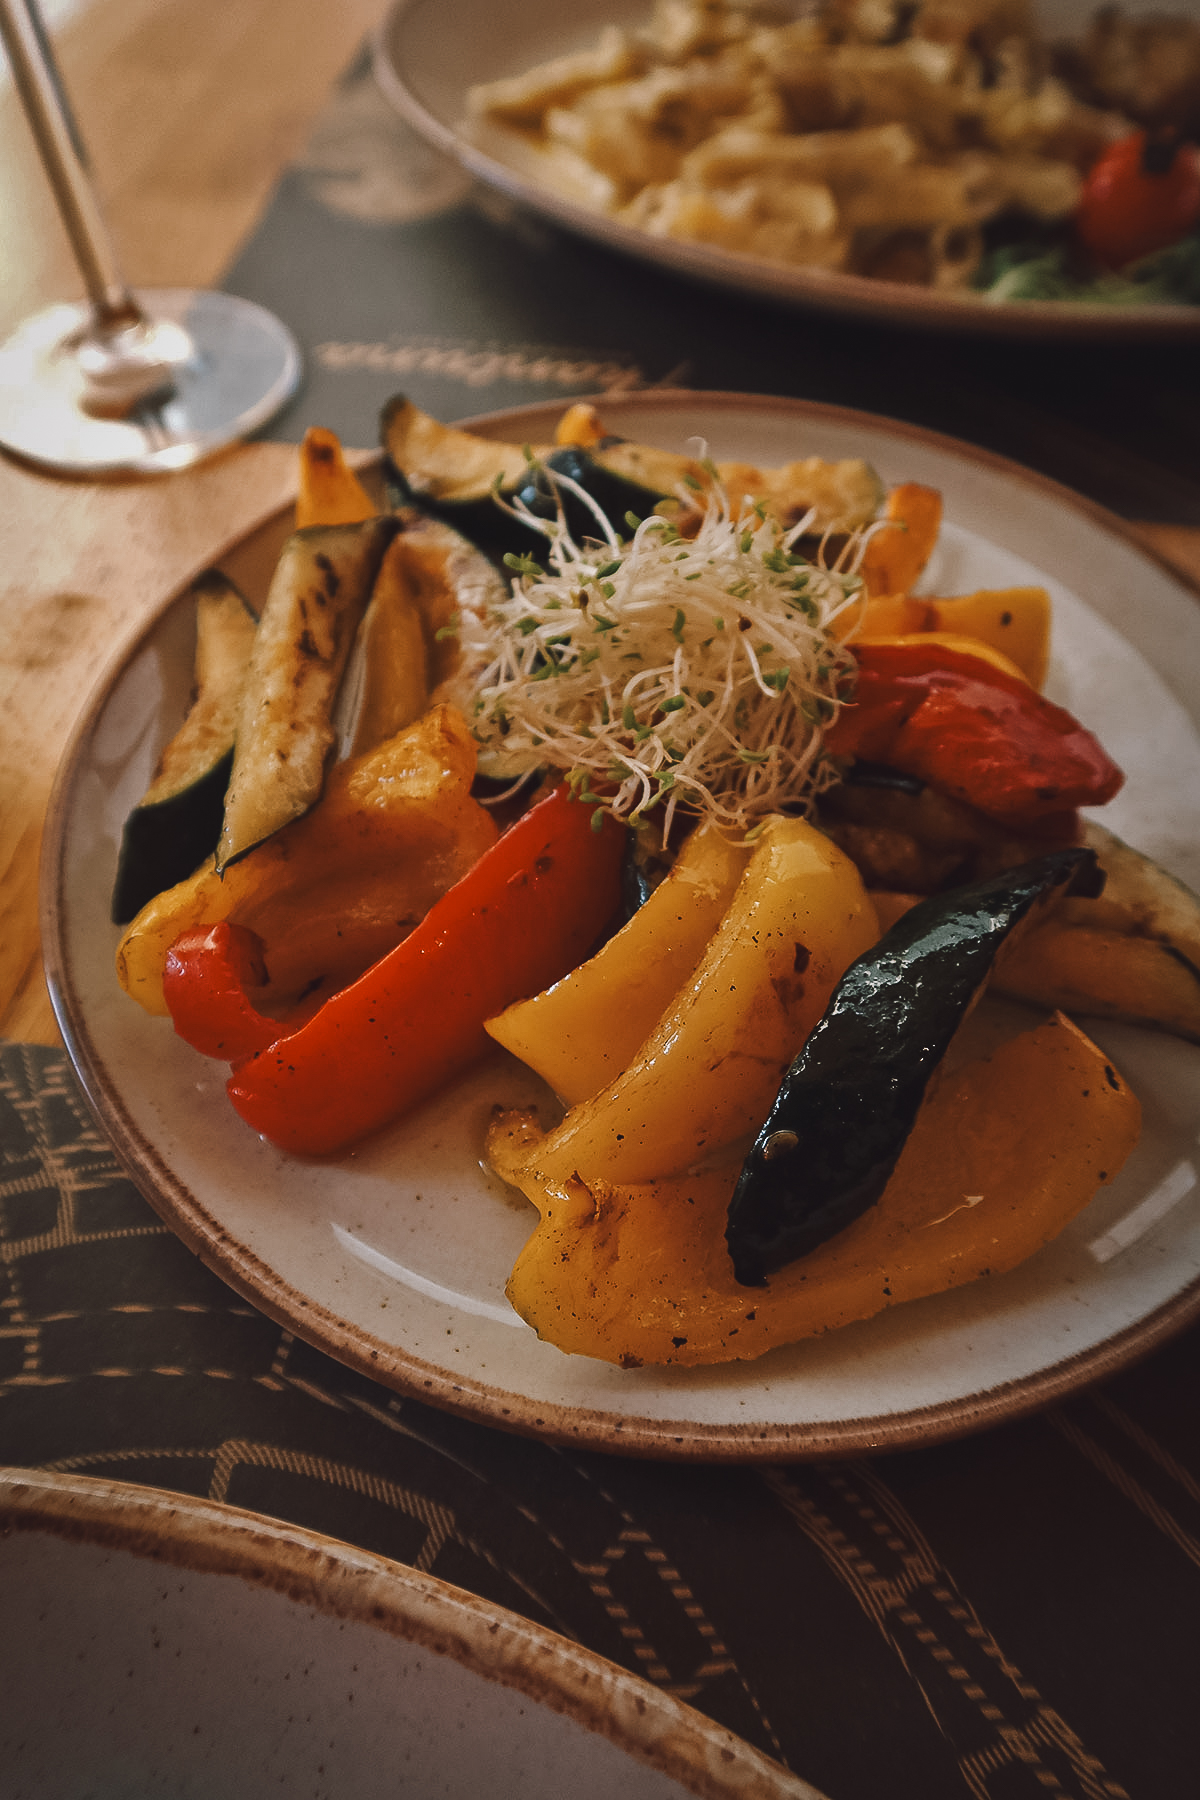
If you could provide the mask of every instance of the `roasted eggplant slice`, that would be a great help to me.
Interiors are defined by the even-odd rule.
[[[742,1168],[729,1208],[726,1236],[736,1278],[742,1285],[760,1286],[769,1273],[806,1254],[866,1211],[880,1196],[911,1131],[931,1078],[986,982],[1001,945],[1059,893],[1097,894],[1103,882],[1093,851],[1080,847],[1057,851],[986,881],[927,900],[908,913],[846,971],[822,1018],[785,1075],[779,1095]]]
[[[395,517],[387,516],[356,523],[306,529],[294,534],[284,546],[261,615],[238,712],[233,764],[217,855],[217,869],[225,867],[307,809],[320,797],[327,759],[335,739],[332,714],[350,648],[368,602],[382,555],[399,526]]]
[[[530,449],[486,439],[436,421],[399,396],[385,406],[382,417],[383,446],[388,456],[394,498],[402,504],[414,504],[452,525],[497,560],[508,553],[541,557],[546,549],[546,536],[505,510],[519,502],[539,517],[556,517],[557,495],[541,463],[583,486],[615,528],[624,530],[626,513],[649,516],[696,466],[691,458],[626,446],[543,446]],[[571,532],[595,538],[600,530],[594,512],[568,490],[561,490]]]
[[[489,440],[435,421],[400,396],[383,408],[382,441],[390,463],[395,500],[415,504],[448,521],[491,555],[544,555],[546,537],[495,503],[497,495],[511,507],[518,502],[538,517],[555,518],[560,504],[574,536],[595,538],[600,532],[594,510],[571,489],[553,484],[552,474],[564,476],[585,492],[616,531],[626,533],[628,514],[642,520],[668,503],[682,509],[681,497],[703,487],[713,466],[686,455],[588,431],[589,441],[525,448]],[[716,472],[736,506],[747,495],[762,500],[788,526],[813,511],[813,532],[848,533],[872,520],[884,495],[876,472],[858,458],[831,463],[814,457],[767,469],[739,463],[717,463]]]
[[[219,572],[211,569],[192,584],[196,600],[196,641],[193,700],[183,724],[164,750],[153,783],[125,822],[111,906],[113,923],[126,925],[151,898],[189,876],[213,851],[220,835],[232,762],[236,716],[255,635],[255,620],[239,591]]]

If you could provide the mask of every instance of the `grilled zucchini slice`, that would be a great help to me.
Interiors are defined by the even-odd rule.
[[[369,600],[383,553],[399,527],[395,517],[383,516],[356,523],[300,530],[285,543],[263,608],[237,716],[234,755],[216,861],[221,870],[312,806],[321,794],[327,760],[335,742],[333,710],[352,643]]]
[[[125,925],[155,896],[186,878],[213,852],[220,834],[233,756],[236,717],[257,624],[242,595],[222,573],[210,569],[192,584],[196,602],[196,642],[193,699],[183,724],[163,751],[152,785],[125,821],[111,905],[113,923]]]

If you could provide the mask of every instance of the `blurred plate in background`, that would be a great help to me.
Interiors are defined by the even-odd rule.
[[[467,95],[473,85],[523,73],[554,57],[592,47],[604,26],[637,27],[649,17],[649,0],[577,0],[568,9],[558,0],[396,0],[375,37],[376,78],[393,104],[426,137],[483,183],[565,227],[632,256],[687,276],[781,302],[896,324],[1000,335],[1140,340],[1160,338],[1200,340],[1200,307],[1166,305],[1106,306],[1072,302],[990,301],[969,291],[944,291],[752,258],[702,244],[661,237],[611,217],[571,193],[549,158],[515,134],[470,116]],[[1036,9],[1047,31],[1064,35],[1081,29],[1096,8],[1088,0],[1046,0]],[[1122,9],[1131,13],[1171,10],[1168,1],[1133,0]]]

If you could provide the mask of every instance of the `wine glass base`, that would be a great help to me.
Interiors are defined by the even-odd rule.
[[[0,348],[0,446],[43,468],[62,473],[99,475],[126,472],[165,472],[185,467],[262,427],[282,406],[298,386],[301,370],[300,350],[288,329],[269,312],[249,301],[213,290],[150,290],[136,296],[149,321],[179,327],[191,341],[192,354],[171,369],[171,391],[145,401],[121,417],[105,417],[85,409],[86,378],[77,361],[74,344],[93,316],[89,305],[58,304],[25,321]]]

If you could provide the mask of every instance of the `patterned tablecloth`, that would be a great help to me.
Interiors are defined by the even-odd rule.
[[[159,1221],[120,1170],[60,1051],[7,1044],[0,1062],[0,1462],[105,1476],[209,1496],[300,1523],[431,1571],[576,1639],[692,1702],[839,1800],[962,1799],[1180,1800],[1197,1788],[1193,1742],[1200,1608],[1200,1332],[1193,1330],[1115,1379],[1042,1415],[964,1441],[869,1461],[747,1469],[642,1463],[550,1447],[471,1424],[371,1384],[282,1330],[222,1286]],[[315,419],[369,445],[380,400],[399,388],[443,416],[649,380],[782,393],[857,405],[946,429],[1026,460],[1132,515],[1200,524],[1199,373],[1176,352],[949,342],[756,305],[629,264],[474,195],[397,124],[358,68],[231,274],[229,285],[283,312],[308,347],[310,381],[277,430],[292,437]]]
[[[348,1540],[461,1585],[589,1646],[697,1706],[839,1800],[1071,1797],[1077,1800],[1177,1800],[1191,1791],[1200,1581],[1200,1332],[1192,1331],[1120,1377],[1040,1416],[957,1443],[865,1461],[745,1469],[644,1463],[545,1446],[460,1420],[370,1383],[293,1337],[236,1297],[163,1226],[118,1167],[61,1051],[6,1044],[0,1059],[0,1461],[203,1494]]]

